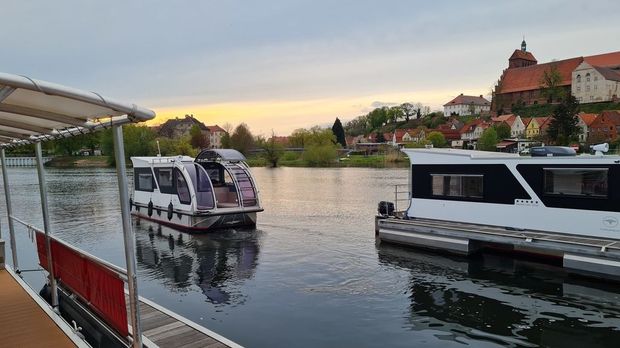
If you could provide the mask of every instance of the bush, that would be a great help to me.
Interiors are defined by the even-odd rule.
[[[312,166],[327,166],[334,162],[337,157],[337,151],[335,145],[331,144],[325,144],[323,145],[311,145],[305,148],[303,155],[303,158],[307,165]]]

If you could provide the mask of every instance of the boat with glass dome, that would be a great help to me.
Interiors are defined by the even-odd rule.
[[[136,216],[176,228],[192,232],[202,232],[213,229],[256,225],[257,213],[263,211],[260,205],[256,183],[242,153],[232,149],[204,149],[195,159],[187,156],[132,157],[134,172],[134,190],[131,199],[131,213]]]

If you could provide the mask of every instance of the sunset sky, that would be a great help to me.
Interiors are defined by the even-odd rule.
[[[579,2],[549,1],[507,3],[496,1],[443,2],[391,1],[297,1],[293,0],[239,1],[105,1],[98,2],[68,1],[9,1],[2,4],[0,19],[3,29],[0,33],[0,71],[27,76],[88,90],[153,109],[158,115],[155,124],[168,118],[191,113],[208,125],[245,122],[255,134],[287,135],[296,128],[331,124],[337,116],[345,122],[378,106],[406,102],[420,102],[436,110],[458,94],[488,95],[513,50],[518,48],[524,35],[530,50],[540,62],[620,50],[620,1]]]

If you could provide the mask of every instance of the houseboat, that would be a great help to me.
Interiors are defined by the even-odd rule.
[[[620,239],[620,185],[614,177],[620,178],[620,156],[588,155],[575,156],[573,149],[549,147],[532,150],[533,156],[524,157],[516,154],[450,149],[403,149],[411,160],[410,204],[406,211],[406,217],[460,222],[504,227],[517,230],[539,230],[574,235]]]
[[[532,148],[531,156],[503,153],[453,149],[404,149],[411,162],[408,198],[408,206],[404,211],[396,212],[391,202],[380,202],[375,231],[379,241],[437,250],[443,252],[470,255],[487,248],[509,252],[524,253],[547,258],[561,258],[566,269],[620,280],[620,171],[620,156],[603,155],[609,149],[605,143],[594,147],[596,154],[577,156],[572,148],[552,147]]]
[[[194,159],[188,156],[156,157],[132,157],[134,172],[134,188],[131,204],[131,211],[133,215],[176,228],[192,232],[202,232],[213,229],[256,225],[257,213],[263,211],[260,205],[257,186],[245,161],[245,157],[238,151],[231,149],[205,149]]]

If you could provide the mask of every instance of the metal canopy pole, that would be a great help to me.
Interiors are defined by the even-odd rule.
[[[58,304],[57,284],[54,271],[54,263],[52,259],[51,244],[50,238],[51,232],[50,227],[47,194],[47,187],[44,174],[43,166],[41,142],[37,142],[35,145],[36,160],[39,185],[43,220],[45,239],[45,246],[51,292],[52,307],[57,308]]]
[[[5,193],[7,216],[8,214],[8,222],[10,238],[10,245],[12,254],[13,266],[17,273],[19,271],[19,267],[18,262],[16,245],[14,229],[14,224],[12,218],[12,207],[11,203],[10,190],[8,182],[8,175],[6,167],[5,149],[3,147],[0,151],[0,159],[2,168],[4,189]]]
[[[135,246],[135,237],[132,229],[130,213],[128,185],[125,171],[126,167],[122,127],[123,126],[117,125],[112,127],[116,167],[119,190],[121,213],[123,230],[126,261],[128,282],[129,301],[130,307],[131,323],[133,330],[133,347],[138,348],[142,348],[142,339],[139,308],[138,307],[139,300],[137,291],[136,260],[134,252]]]

